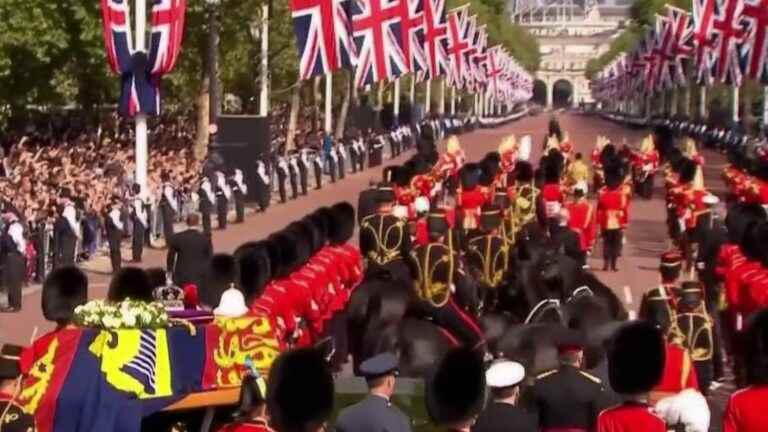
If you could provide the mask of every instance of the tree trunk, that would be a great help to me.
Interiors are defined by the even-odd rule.
[[[209,135],[208,131],[209,123],[210,97],[209,93],[210,89],[210,80],[207,73],[202,78],[200,91],[198,95],[197,108],[197,130],[194,148],[194,155],[197,160],[202,160],[206,157],[208,148]]]
[[[346,119],[348,114],[352,91],[353,83],[353,78],[347,74],[344,75],[348,77],[347,78],[342,103],[340,109],[339,115],[337,119],[335,137],[337,140],[342,138],[344,135]]]
[[[301,96],[301,82],[298,82],[291,91],[291,98],[289,120],[287,131],[286,144],[286,151],[291,150],[295,148],[295,138],[298,120]]]
[[[321,103],[323,99],[323,95],[321,91],[321,87],[323,76],[319,75],[314,77],[313,81],[312,92],[313,116],[313,120],[312,129],[317,130],[322,127],[323,122],[322,117]]]

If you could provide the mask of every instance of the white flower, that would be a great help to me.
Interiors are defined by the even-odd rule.
[[[122,321],[125,327],[133,328],[136,324],[136,316],[132,314],[127,314],[122,316]]]

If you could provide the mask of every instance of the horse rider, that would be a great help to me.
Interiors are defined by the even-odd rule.
[[[396,198],[393,188],[390,184],[383,184],[377,189],[376,196],[377,209],[375,213],[366,217],[360,222],[359,241],[361,252],[369,268],[379,266],[390,266],[396,262],[403,262],[409,255],[411,247],[411,239],[406,220],[398,217],[393,214]]]
[[[500,233],[502,226],[502,213],[500,208],[492,205],[485,205],[482,210],[480,218],[480,228],[484,234],[468,240],[465,257],[469,266],[479,277],[478,279],[483,288],[484,308],[492,310],[498,298],[497,292],[509,268],[509,259],[510,247],[507,241]]]

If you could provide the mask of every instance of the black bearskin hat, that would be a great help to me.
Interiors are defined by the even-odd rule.
[[[517,182],[522,183],[528,183],[532,181],[534,176],[534,170],[532,166],[529,162],[518,160],[515,165],[515,178]]]
[[[680,182],[684,184],[692,182],[694,180],[698,166],[693,160],[685,158],[680,164],[679,171],[679,178]]]
[[[500,169],[499,166],[499,162],[492,159],[485,158],[480,163],[480,168],[481,170],[479,178],[479,184],[486,187],[491,185],[495,179]]]
[[[281,231],[270,236],[266,241],[267,251],[269,257],[272,276],[274,278],[283,278],[290,274],[290,261],[294,260],[293,254],[295,254],[295,250],[290,243],[290,239],[287,239]]]
[[[478,185],[480,172],[480,167],[475,163],[468,163],[463,166],[459,171],[459,175],[461,182],[461,187],[466,190],[472,190]]]
[[[20,360],[23,351],[23,347],[17,345],[3,344],[0,350],[0,381],[7,380],[12,380],[17,378],[21,375]],[[20,430],[33,430],[29,429],[21,428]],[[9,422],[6,416],[5,422]],[[18,423],[14,422],[14,426],[18,425]]]
[[[441,209],[436,209],[429,212],[427,216],[427,229],[430,234],[441,235],[445,234],[449,229],[449,224],[447,220],[445,211]]]
[[[107,295],[108,300],[114,302],[119,302],[129,298],[135,300],[150,302],[154,300],[152,282],[147,274],[143,269],[135,267],[125,267],[117,272],[112,278]]]
[[[85,304],[88,300],[88,280],[85,274],[79,268],[72,266],[65,266],[54,270],[44,281],[42,289],[42,308],[43,314],[46,320],[62,324],[67,323],[73,318],[75,307]]]
[[[285,352],[277,358],[270,369],[267,387],[267,406],[275,429],[281,432],[301,432],[322,424],[330,417],[334,406],[334,384],[332,375],[322,354],[319,350],[306,348]]]
[[[301,219],[301,222],[307,226],[311,235],[309,239],[313,256],[318,251],[325,246],[327,239],[327,227],[323,217],[313,212],[312,214],[308,215]]]
[[[239,265],[234,256],[229,254],[216,254],[210,259],[207,270],[204,289],[199,290],[200,300],[203,304],[212,307],[216,307],[220,302],[222,293],[228,289],[233,284],[239,289],[243,290],[239,285],[240,278],[238,273]]]
[[[398,186],[405,187],[409,185],[412,177],[412,173],[410,167],[406,165],[395,167],[393,174],[392,182]]]
[[[550,183],[555,183],[560,181],[562,171],[562,167],[558,161],[550,155],[542,160],[544,172],[545,182]]]
[[[601,163],[605,166],[606,165],[610,165],[616,163],[618,158],[616,149],[614,145],[608,142],[603,148],[601,152],[600,159]]]
[[[766,213],[764,208],[760,205],[756,203],[746,204],[738,203],[729,208],[725,221],[725,225],[728,232],[729,241],[733,243],[740,243],[745,231],[751,222],[762,222],[766,220]]]
[[[629,395],[641,394],[649,391],[659,383],[663,374],[665,363],[665,343],[661,331],[649,323],[641,321],[632,321],[619,328],[613,339],[608,351],[610,385],[617,393]]]
[[[434,423],[441,425],[452,425],[468,421],[480,412],[483,406],[485,391],[485,377],[482,357],[476,352],[466,348],[457,348],[445,354],[439,363],[435,371],[428,376],[426,381],[425,398],[427,412]]]
[[[344,244],[353,236],[355,228],[355,208],[348,202],[339,202],[331,207],[333,218],[328,235],[328,239],[332,244],[337,245]]]
[[[494,205],[485,205],[482,209],[480,217],[480,224],[483,230],[487,232],[497,229],[500,227],[502,220],[501,212],[500,208]]]
[[[754,260],[759,260],[762,256],[762,247],[760,243],[759,235],[760,231],[764,231],[766,222],[751,222],[745,230],[740,243],[740,249],[747,259]]]
[[[768,384],[768,310],[764,309],[752,316],[749,320],[746,334],[744,358],[746,362],[746,376],[748,385],[764,385]]]
[[[312,245],[312,229],[306,222],[298,221],[290,224],[285,231],[290,235],[295,236],[297,259],[293,265],[294,269],[303,265],[310,259],[313,254]]]
[[[271,277],[271,266],[267,243],[263,241],[257,242],[249,242],[242,245],[237,248],[233,255],[236,260],[239,272],[239,284],[242,288],[247,304],[260,297]]]
[[[615,189],[619,187],[623,181],[623,174],[622,169],[620,165],[616,163],[604,166],[604,181],[606,185],[609,189]]]

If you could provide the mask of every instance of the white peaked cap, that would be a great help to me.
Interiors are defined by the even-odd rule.
[[[510,387],[518,384],[525,378],[525,368],[519,363],[507,360],[494,362],[486,372],[486,381],[489,387],[498,388]]]

